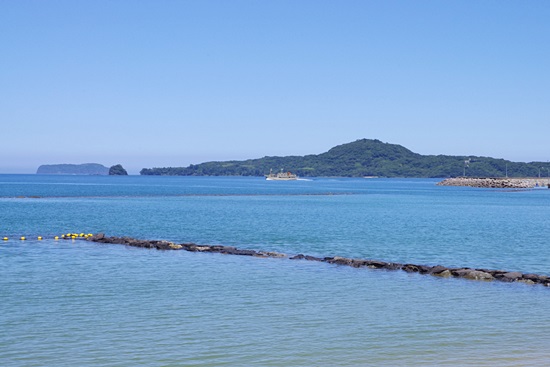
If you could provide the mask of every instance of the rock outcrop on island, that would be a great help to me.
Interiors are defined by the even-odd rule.
[[[41,165],[37,170],[36,174],[43,174],[76,175],[107,175],[109,172],[109,168],[97,163],[87,163],[85,164],[63,164]]]
[[[454,178],[448,178],[436,184],[442,186],[462,186],[482,188],[495,188],[518,189],[524,189],[540,187],[548,187],[549,183],[549,179],[541,178],[485,178],[463,177],[458,177]]]
[[[128,175],[127,171],[119,164],[110,166],[108,174],[111,175]]]

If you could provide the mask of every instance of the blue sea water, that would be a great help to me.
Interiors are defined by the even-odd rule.
[[[241,248],[320,256],[341,256],[433,265],[483,267],[550,275],[550,190],[509,191],[435,186],[437,179],[317,179],[287,182],[266,181],[260,178],[0,175],[0,237],[10,237],[0,244],[0,366],[470,366],[550,366],[550,314],[550,289],[540,286],[447,279],[405,273],[343,267],[323,263],[143,249],[78,241],[54,241],[53,236],[69,232],[104,232],[108,235],[235,246]]]

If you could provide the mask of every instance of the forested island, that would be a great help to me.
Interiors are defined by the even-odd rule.
[[[272,156],[241,161],[215,161],[181,167],[145,168],[140,171],[141,175],[221,176],[263,176],[272,169],[290,171],[302,177],[364,177],[368,176],[391,177],[443,178],[461,176],[492,177],[537,177],[550,175],[550,166],[548,162],[535,162],[525,163],[487,157],[471,156],[425,155],[418,154],[400,145],[387,143],[371,139],[361,139],[353,142],[337,146],[324,153],[315,155],[278,157]]]

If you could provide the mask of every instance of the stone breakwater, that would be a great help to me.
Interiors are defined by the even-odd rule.
[[[548,187],[549,181],[548,179],[538,178],[484,178],[462,177],[458,177],[456,178],[448,178],[438,183],[437,185],[444,186],[463,186],[483,188],[496,188],[519,189],[526,189],[538,187]]]
[[[100,233],[88,237],[83,240],[106,244],[117,244],[135,247],[162,250],[183,250],[191,252],[217,253],[229,255],[235,255],[265,258],[286,258],[292,260],[302,260],[361,268],[401,271],[444,277],[452,277],[473,280],[491,281],[514,282],[529,284],[539,284],[550,288],[550,277],[545,275],[532,274],[513,271],[496,270],[475,268],[452,268],[439,265],[434,266],[396,263],[365,259],[356,259],[341,257],[318,257],[301,254],[290,256],[282,253],[240,249],[231,246],[213,245],[199,245],[192,243],[183,243],[179,244],[161,240],[143,240],[126,237],[108,237]]]

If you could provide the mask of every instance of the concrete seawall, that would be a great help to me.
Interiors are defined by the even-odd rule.
[[[463,177],[458,177],[456,178],[448,178],[438,183],[437,185],[444,186],[462,186],[484,188],[497,188],[520,189],[525,189],[542,187],[547,188],[549,184],[549,178],[485,178]]]

